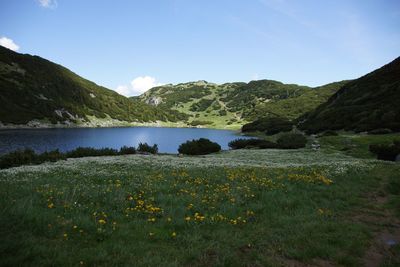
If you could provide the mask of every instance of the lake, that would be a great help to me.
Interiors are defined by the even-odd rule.
[[[31,148],[38,152],[42,152],[57,149],[63,152],[73,149],[80,146],[100,148],[104,147],[119,148],[124,145],[129,146],[137,146],[139,142],[146,142],[151,145],[158,144],[159,152],[164,153],[176,153],[180,144],[188,140],[202,138],[207,138],[221,145],[222,149],[228,149],[228,142],[240,137],[247,138],[236,131],[198,128],[176,128],[154,127],[128,127],[124,128],[92,128],[32,129],[0,130],[0,155],[8,152],[23,148]]]

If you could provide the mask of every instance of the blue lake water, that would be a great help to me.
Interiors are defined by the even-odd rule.
[[[128,127],[126,128],[81,128],[59,129],[29,129],[7,130],[0,130],[0,154],[23,148],[31,148],[38,152],[46,151],[57,149],[64,152],[80,146],[100,148],[104,147],[119,148],[124,145],[136,147],[139,142],[146,142],[151,145],[158,144],[159,152],[166,153],[176,153],[180,144],[188,140],[202,138],[207,138],[221,145],[222,149],[228,149],[228,142],[237,138],[241,137],[237,131],[224,130],[189,128]]]

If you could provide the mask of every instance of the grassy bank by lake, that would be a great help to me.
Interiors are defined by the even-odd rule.
[[[0,171],[0,223],[2,235],[0,265],[73,266],[117,266],[134,264],[138,266],[215,266],[232,265],[275,266],[302,263],[359,266],[370,257],[368,251],[378,245],[375,240],[380,233],[397,231],[393,226],[398,220],[394,213],[400,202],[398,197],[400,165],[347,156],[340,152],[332,153],[303,150],[240,150],[199,157],[180,157],[169,155],[148,156],[138,155],[84,158],[8,169]],[[398,260],[395,246],[393,254],[383,253],[380,260],[392,263]]]

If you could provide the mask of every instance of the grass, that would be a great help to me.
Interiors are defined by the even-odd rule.
[[[396,139],[400,139],[400,135],[398,133],[396,134],[369,135],[363,134],[365,135],[347,133],[343,133],[337,136],[332,136],[322,137],[318,138],[320,144],[328,150],[334,151],[341,150],[346,154],[354,157],[365,158],[372,158],[377,157],[368,150],[370,144],[390,144]]]
[[[373,205],[366,198],[366,194],[380,190],[382,181],[399,178],[400,165],[367,159],[359,159],[338,153],[315,152],[307,149],[289,151],[275,150],[238,150],[198,157],[180,157],[169,155],[150,156],[136,155],[110,157],[75,159],[35,166],[26,166],[0,171],[0,232],[2,239],[0,246],[0,265],[67,266],[73,265],[94,266],[117,266],[134,264],[138,266],[244,266],[277,266],[292,263],[313,263],[320,261],[347,266],[359,266],[372,238],[372,226],[362,221],[355,221],[352,215]],[[393,194],[391,209],[400,203]],[[392,256],[388,261],[395,262]]]

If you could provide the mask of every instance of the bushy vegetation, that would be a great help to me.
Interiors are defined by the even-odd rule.
[[[400,131],[400,107],[399,103],[400,95],[400,57],[392,62],[356,80],[348,82],[334,95],[325,103],[321,105],[312,112],[299,119],[299,127],[309,133],[315,133],[327,130],[337,130],[344,129],[358,132],[371,131],[378,129],[386,128],[396,132]]]
[[[193,121],[189,123],[189,125],[194,126],[200,126],[209,125],[213,123],[212,121],[198,120],[193,120]]]
[[[151,146],[146,143],[139,143],[137,150],[138,152],[145,153],[157,154],[158,152],[158,146],[159,145],[155,144],[152,146]]]
[[[199,138],[201,139],[188,141],[180,145],[178,149],[178,152],[182,154],[191,155],[203,155],[218,152],[221,150],[221,146],[217,143],[213,142],[208,139],[204,138]]]
[[[250,123],[246,124],[242,127],[242,132],[249,132],[258,131],[263,132],[268,135],[272,135],[276,134],[280,132],[286,132],[292,130],[293,124],[292,122],[284,118],[274,117],[272,118],[262,118]]]
[[[307,143],[307,139],[304,135],[295,133],[289,133],[281,135],[277,140],[277,143],[279,147],[279,148],[286,149],[296,149],[305,147]]]
[[[330,130],[326,130],[328,131],[324,131],[322,134],[318,135],[322,137],[331,136],[338,136],[338,133],[336,131]]]
[[[377,155],[377,159],[391,161],[395,161],[397,156],[400,155],[400,140],[395,140],[392,144],[386,145],[388,144],[373,144],[369,146],[369,150],[373,153]]]
[[[35,119],[45,119],[52,123],[68,120],[74,122],[79,118],[87,120],[87,115],[103,118],[109,116],[114,119],[131,122],[136,121],[177,121],[186,120],[188,116],[175,110],[171,110],[160,107],[154,107],[134,98],[127,98],[111,90],[100,86],[77,75],[65,68],[39,57],[25,54],[20,54],[0,46],[0,87],[2,91],[0,95],[0,121],[4,123],[14,123],[23,124]],[[62,110],[63,117],[56,115],[55,110]]]
[[[278,145],[275,143],[267,140],[259,139],[251,138],[253,139],[246,139],[240,138],[232,141],[228,143],[228,146],[232,149],[254,148],[259,148],[263,149],[272,148],[278,148]]]
[[[66,157],[69,158],[89,157],[92,156],[110,156],[119,155],[118,150],[110,148],[100,148],[100,149],[89,147],[79,147],[66,153]]]
[[[136,154],[136,149],[137,148],[133,147],[124,146],[120,148],[119,154],[123,155],[126,154]]]
[[[374,134],[372,135],[383,134],[388,134],[392,133],[392,130],[391,130],[387,128],[377,128],[379,129],[375,129],[367,132],[369,133],[367,134]]]
[[[53,162],[64,159],[69,158],[75,158],[95,156],[110,156],[132,154],[136,154],[136,150],[134,147],[122,146],[119,151],[115,149],[109,148],[98,148],[100,149],[89,147],[79,147],[70,151],[63,153],[57,149],[52,151],[46,151],[42,153],[37,154],[34,150],[28,148],[21,150],[17,150],[4,155],[0,156],[0,169],[21,166],[21,165],[38,164],[45,162]],[[154,145],[152,148],[154,151]]]
[[[213,99],[201,99],[201,100],[197,102],[192,104],[190,108],[190,111],[197,112],[201,111],[205,111],[214,101]]]
[[[0,159],[0,168],[5,168],[18,166],[35,162],[38,160],[37,157],[36,153],[31,149],[26,149],[24,150],[18,150],[14,151],[2,156]]]
[[[153,88],[147,93],[139,97],[142,101],[146,101],[152,97],[162,97],[163,103],[158,107],[165,107],[178,110],[183,113],[196,117],[202,117],[207,111],[211,117],[216,118],[222,116],[227,117],[220,125],[232,125],[231,119],[235,119],[240,122],[245,121],[253,121],[261,117],[269,118],[280,117],[289,120],[293,120],[307,112],[311,111],[324,102],[339,89],[344,82],[334,83],[315,88],[304,86],[285,84],[276,81],[266,80],[261,80],[248,83],[228,83],[219,85],[202,82],[200,83],[196,82],[174,85],[169,85]]]

